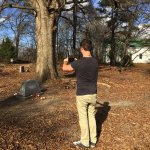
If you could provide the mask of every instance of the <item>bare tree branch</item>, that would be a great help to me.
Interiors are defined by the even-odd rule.
[[[7,8],[15,8],[22,9],[35,11],[35,9],[31,7],[22,6],[17,4],[6,3],[2,3],[4,4],[0,5],[0,11],[1,11]]]
[[[89,2],[89,0],[84,0],[80,1],[77,1],[78,4],[82,3]],[[73,4],[75,2],[71,1],[67,2],[67,0],[66,0],[65,4],[67,5],[68,4]]]
[[[73,26],[73,24],[72,20],[71,20],[68,18],[64,16],[59,16],[62,18],[66,20]]]

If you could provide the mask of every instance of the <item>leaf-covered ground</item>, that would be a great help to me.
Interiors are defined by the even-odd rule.
[[[12,95],[20,90],[19,89],[23,81],[34,77],[35,68],[35,64],[26,64],[24,68],[28,68],[29,72],[19,73],[18,69],[20,65],[14,64],[16,65],[6,65],[0,68],[0,150],[69,150],[74,149],[72,142],[78,140],[80,136],[80,132],[76,107],[75,94],[75,83],[76,81],[74,77],[69,78],[62,75],[63,78],[53,81],[49,80],[43,85],[47,90],[39,97],[35,97],[25,100],[17,98]],[[96,150],[150,150],[150,64],[146,65],[138,65],[121,72],[120,73],[116,67],[101,66],[99,70],[98,89],[98,99],[96,109],[97,110],[96,114],[98,139]]]

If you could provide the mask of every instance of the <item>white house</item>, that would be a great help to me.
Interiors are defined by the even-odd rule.
[[[142,48],[138,48],[134,49],[134,50],[130,48],[129,51],[131,54],[132,59],[133,63],[150,63],[150,47],[144,47]]]
[[[150,63],[150,47],[135,47],[134,49],[132,48],[129,49],[129,51],[131,54],[133,63]],[[140,31],[138,35],[138,39],[150,39],[150,27],[146,28],[145,29],[144,25],[139,25],[138,27]]]
[[[128,48],[128,53],[131,57],[132,62],[135,63],[150,63],[150,47],[147,47],[140,45],[135,41],[133,44],[132,42],[132,46]],[[150,27],[148,28],[144,28],[141,24],[139,27],[140,31],[137,36],[137,40],[150,39]],[[110,48],[110,46],[108,46],[105,53],[106,53],[104,59],[105,61],[103,62],[109,63],[110,61],[110,60],[107,54],[109,54]],[[116,56],[118,57],[116,58],[118,62],[121,60],[120,56]]]

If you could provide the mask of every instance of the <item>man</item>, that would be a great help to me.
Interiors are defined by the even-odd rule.
[[[92,42],[89,40],[85,39],[81,41],[80,46],[80,52],[82,53],[83,57],[83,58],[74,61],[70,64],[69,65],[68,58],[64,59],[64,63],[62,67],[63,71],[71,71],[75,70],[77,78],[77,90],[76,95],[77,106],[79,117],[79,121],[81,132],[81,137],[80,141],[74,142],[74,145],[77,147],[87,148],[91,147],[95,147],[97,140],[95,113],[95,109],[97,93],[97,86],[98,68],[98,64],[96,59],[92,57],[91,53],[92,49]]]

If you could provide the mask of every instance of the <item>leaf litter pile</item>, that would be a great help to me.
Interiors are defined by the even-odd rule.
[[[28,64],[24,67],[28,67],[28,71],[20,74],[18,70],[19,65],[15,64],[13,65],[6,65],[0,69],[0,150],[68,150],[75,149],[72,142],[80,139],[80,132],[77,113],[75,97],[76,83],[76,79],[73,77],[67,77],[60,73],[62,77],[59,79],[53,81],[49,80],[43,85],[47,90],[39,97],[34,97],[24,100],[16,98],[12,95],[18,91],[23,81],[34,78],[35,70],[35,64]],[[96,116],[98,139],[97,147],[92,149],[101,150],[150,150],[150,64],[145,65],[137,65],[121,72],[116,67],[104,66],[100,66],[98,82],[98,98],[96,108]]]

